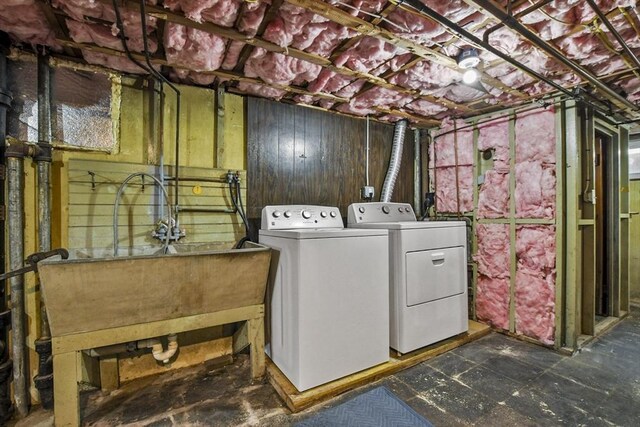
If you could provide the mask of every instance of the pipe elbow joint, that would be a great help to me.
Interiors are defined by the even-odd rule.
[[[49,143],[45,141],[38,141],[37,147],[33,156],[34,161],[39,162],[52,162],[52,158],[53,146]]]

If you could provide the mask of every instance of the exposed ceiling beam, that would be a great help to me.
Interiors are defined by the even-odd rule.
[[[268,25],[277,15],[278,11],[284,0],[273,0],[271,4],[265,13],[256,33],[256,37],[262,37]],[[245,45],[240,53],[238,61],[233,71],[241,72],[247,59],[248,59],[254,48],[254,47],[249,45]]]
[[[312,93],[303,88],[289,85],[289,86],[266,83],[260,79],[247,77],[234,71],[216,70],[214,71],[199,71],[200,73],[215,76],[227,80],[256,84],[282,90],[288,93],[303,95],[326,99],[336,102],[348,102],[347,98],[342,98],[331,94],[321,93]],[[127,58],[126,53],[121,51],[103,47],[94,44],[84,43],[80,43],[67,39],[56,39],[61,45],[79,49],[84,49],[95,52],[125,58]],[[374,107],[375,110],[386,114],[392,114],[404,117],[409,118],[416,123],[426,126],[434,126],[441,123],[437,120],[400,111],[377,107]],[[183,67],[168,63],[166,59],[154,57],[150,60],[153,65],[168,66],[176,68],[181,68]],[[132,53],[132,56],[139,61],[145,61],[145,56],[139,53]]]
[[[59,20],[55,12],[49,2],[44,0],[37,0],[37,4],[38,3],[50,26],[58,37],[69,38],[69,33],[64,20]],[[75,55],[79,55],[79,52],[74,52],[70,47],[65,47],[65,53],[71,56]]]
[[[583,67],[567,58],[565,54],[540,38],[539,36],[509,15],[500,5],[490,0],[467,0],[479,10],[492,15],[502,22],[508,27],[524,38],[568,69],[587,81],[603,96],[611,102],[617,107],[623,110],[627,110],[638,111],[638,107],[616,92]]]
[[[338,74],[363,80],[385,88],[426,100],[430,102],[444,106],[456,113],[472,113],[473,111],[465,106],[445,99],[427,95],[422,95],[419,91],[406,88],[392,84],[382,78],[368,73],[352,70],[348,67],[336,66],[327,58],[290,47],[283,47],[258,37],[250,37],[234,29],[220,26],[215,24],[206,22],[200,23],[191,20],[182,14],[170,11],[158,6],[147,5],[146,9],[149,15],[165,21],[182,25],[233,40],[242,41],[252,46],[264,48],[265,50],[278,53],[315,64],[323,67]],[[122,0],[128,7],[139,10],[139,2],[135,0]],[[96,0],[105,4],[111,4],[110,0]],[[453,60],[438,53],[448,60]],[[175,64],[166,64],[171,67]]]
[[[423,58],[440,64],[450,69],[458,71],[457,63],[454,59],[435,50],[399,36],[394,33],[346,12],[336,7],[323,2],[311,0],[285,0],[290,4],[307,9],[317,14],[354,30],[365,36],[370,36],[378,38],[395,46],[402,48]],[[481,71],[481,78],[484,83],[520,98],[526,97],[527,95],[505,85],[500,81]]]

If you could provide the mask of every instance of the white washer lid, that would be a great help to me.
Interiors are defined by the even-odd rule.
[[[324,229],[300,229],[278,230],[260,230],[258,235],[262,236],[277,237],[293,239],[315,239],[338,238],[369,237],[368,236],[388,236],[388,231],[384,229],[379,229],[373,230],[369,229],[337,228],[326,228]]]
[[[401,222],[385,222],[369,223],[349,224],[349,228],[376,229],[399,230],[426,229],[462,227],[466,227],[466,223],[463,221],[405,221]]]

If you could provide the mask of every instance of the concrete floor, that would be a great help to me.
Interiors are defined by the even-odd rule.
[[[267,383],[249,384],[249,363],[243,355],[232,365],[217,369],[210,369],[204,365],[131,382],[109,395],[95,389],[82,394],[84,423],[90,426],[136,425],[141,426],[201,425],[206,426],[287,426],[324,408],[334,406],[372,387],[385,385],[436,426],[482,425],[487,426],[541,425],[636,426],[640,424],[640,309],[634,309],[629,317],[573,357],[565,357],[548,350],[498,334],[493,334],[371,385],[345,394],[322,405],[292,416]],[[51,413],[36,411],[16,425],[40,426],[51,425]]]

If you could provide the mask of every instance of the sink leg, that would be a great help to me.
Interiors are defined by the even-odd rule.
[[[100,371],[101,389],[104,391],[111,391],[115,390],[119,388],[119,372],[118,359],[117,355],[112,357],[102,358],[100,360]]]
[[[264,326],[264,317],[260,317],[248,320],[248,333],[250,344],[251,370],[253,379],[259,379],[263,377],[265,373],[265,358],[264,347],[265,343]]]
[[[79,390],[78,391],[77,366],[78,357],[76,352],[67,352],[69,353],[53,354],[54,385],[54,418],[56,427],[67,426],[76,427],[80,425]]]

